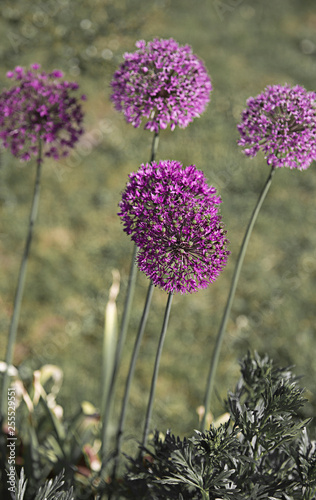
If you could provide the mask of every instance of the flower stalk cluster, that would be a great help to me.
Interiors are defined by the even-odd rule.
[[[292,87],[288,86],[275,85],[268,87],[260,94],[254,98],[248,98],[247,107],[243,112],[241,122],[238,127],[241,137],[238,144],[244,147],[244,153],[248,156],[254,157],[259,150],[263,151],[268,164],[274,167],[282,167],[297,168],[301,170],[307,169],[316,157],[316,92],[310,92],[298,85]]]
[[[219,330],[216,339],[208,377],[204,402],[204,414],[201,425],[201,430],[205,429],[207,414],[211,406],[210,402],[222,343],[248,244],[256,221],[263,203],[270,188],[276,169],[282,167],[296,168],[300,170],[306,170],[316,157],[316,93],[308,92],[298,85],[292,88],[288,86],[274,85],[267,88],[255,98],[248,99],[246,108],[242,113],[241,121],[237,128],[241,136],[238,144],[245,147],[244,152],[247,156],[255,156],[258,151],[262,150],[271,169],[265,184],[260,194],[245,233],[237,260],[228,296]]]
[[[16,83],[8,90],[4,90],[0,95],[0,138],[4,147],[9,149],[13,155],[23,161],[28,161],[33,156],[38,156],[38,142],[42,141],[45,156],[58,159],[67,155],[83,133],[82,123],[83,119],[83,112],[77,98],[73,96],[72,92],[77,90],[79,86],[76,82],[60,81],[63,76],[62,71],[54,70],[50,74],[40,70],[40,64],[32,64],[28,71],[19,66],[7,73],[7,77]],[[80,97],[84,100],[85,96]]]
[[[43,160],[43,156],[52,157],[56,160],[68,154],[70,148],[73,148],[83,131],[82,125],[83,113],[77,99],[70,94],[79,88],[76,82],[59,81],[63,75],[61,71],[55,70],[49,73],[40,70],[40,64],[32,64],[30,69],[26,70],[19,66],[7,73],[7,77],[15,81],[16,85],[0,94],[0,137],[3,147],[8,148],[14,156],[23,161],[29,161],[32,156],[36,157],[37,169],[31,209],[25,245],[19,272],[5,358],[6,368],[4,374],[0,398],[0,427],[4,418],[6,402],[6,394],[9,377],[8,370],[12,362],[26,278],[27,267],[38,209],[40,193],[40,183]]]
[[[124,225],[124,231],[128,233],[139,248],[137,259],[139,267],[153,283],[168,292],[194,292],[214,282],[225,265],[228,255],[226,233],[217,209],[221,201],[214,187],[207,184],[204,174],[193,165],[183,168],[179,162],[167,160],[144,165],[135,173],[130,174],[130,179],[122,196],[119,213]]]
[[[184,128],[196,117],[203,113],[210,99],[210,93],[212,89],[211,81],[201,60],[193,54],[190,45],[181,46],[173,39],[155,39],[147,44],[142,40],[136,43],[137,51],[125,54],[123,63],[115,73],[111,84],[113,91],[111,98],[117,110],[124,113],[126,120],[135,127],[140,127],[142,118],[146,119],[145,129],[157,132],[161,129],[165,129],[169,124],[172,131],[177,126]]]

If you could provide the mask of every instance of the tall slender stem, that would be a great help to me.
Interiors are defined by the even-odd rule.
[[[173,295],[170,291],[168,298],[163,324],[158,346],[152,379],[149,399],[148,403],[146,416],[144,429],[142,442],[142,446],[145,447],[147,443],[147,441],[152,412],[154,398],[156,386],[158,375],[160,361],[164,342],[167,330],[171,307]]]
[[[141,320],[132,355],[128,374],[127,378],[126,383],[121,412],[120,419],[118,427],[117,436],[117,443],[115,453],[115,462],[113,472],[113,479],[115,476],[117,467],[122,443],[123,432],[124,428],[127,406],[129,398],[130,389],[135,369],[136,362],[138,355],[146,324],[151,302],[154,286],[151,280],[148,289],[144,308]]]
[[[230,313],[232,305],[244,258],[252,231],[262,205],[271,185],[272,179],[276,169],[272,167],[265,184],[259,196],[258,200],[251,217],[243,239],[237,260],[229,294],[219,330],[217,336],[211,362],[210,369],[207,381],[207,385],[204,403],[204,414],[201,426],[202,432],[205,428],[207,415],[210,408],[210,401],[213,389],[216,371],[217,367],[222,343],[227,323]]]
[[[120,331],[115,357],[115,361],[113,373],[112,378],[112,382],[111,386],[114,385],[115,380],[117,371],[121,356],[122,349],[125,342],[127,330],[130,314],[133,297],[135,288],[136,276],[136,269],[137,271],[136,262],[137,247],[138,246],[134,245],[131,262],[130,269],[128,285],[128,292],[126,296],[124,309]]]
[[[5,360],[6,365],[3,380],[0,404],[0,425],[3,421],[7,398],[7,389],[9,376],[8,371],[13,359],[13,354],[20,314],[22,300],[23,296],[28,260],[33,234],[34,227],[37,216],[40,192],[40,184],[42,161],[42,141],[39,139],[36,176],[34,188],[32,204],[30,213],[28,231],[21,263],[15,295],[13,310],[9,332],[7,348]]]
[[[106,401],[104,402],[102,420],[102,456],[105,456],[107,445],[107,430],[111,412],[113,399],[113,394],[115,389],[116,379],[121,357],[122,350],[126,339],[127,328],[128,326],[132,302],[134,294],[136,278],[136,272],[137,268],[136,263],[137,246],[134,245],[130,269],[128,285],[120,331],[116,348],[113,368],[109,388],[107,394]]]
[[[159,141],[159,132],[160,131],[156,132],[155,131],[152,143],[151,156],[150,162],[153,162],[155,159],[158,147]]]
[[[128,285],[122,320],[116,349],[112,375],[102,419],[103,436],[102,439],[102,449],[103,461],[105,456],[107,444],[107,430],[110,418],[112,404],[116,381],[123,347],[125,343],[129,321],[131,308],[135,289],[137,265],[136,264],[137,246],[134,245],[129,277]],[[156,156],[159,142],[159,131],[154,133],[151,147],[150,162],[154,161]]]

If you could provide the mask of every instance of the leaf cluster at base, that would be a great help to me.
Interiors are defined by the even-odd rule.
[[[289,369],[276,368],[268,357],[251,356],[249,353],[241,362],[241,377],[233,393],[229,393],[226,404],[230,417],[228,421],[218,427],[211,425],[210,429],[204,432],[196,431],[194,437],[181,439],[168,432],[162,437],[157,430],[148,448],[140,449],[137,458],[129,458],[127,469],[123,477],[110,484],[110,488],[115,497],[159,500],[163,499],[264,500],[270,499],[297,500],[309,500],[316,499],[316,442],[307,437],[306,426],[309,421],[300,419],[299,412],[305,401],[303,390],[298,387],[297,380]]]

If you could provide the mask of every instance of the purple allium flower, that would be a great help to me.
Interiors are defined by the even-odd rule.
[[[18,67],[7,73],[7,77],[16,81],[16,85],[0,93],[0,138],[4,147],[9,148],[12,154],[22,160],[29,160],[32,155],[37,155],[39,138],[45,146],[45,155],[57,159],[68,154],[69,148],[73,148],[83,131],[82,125],[83,117],[81,106],[76,98],[70,94],[79,88],[76,82],[58,81],[64,75],[58,69],[48,74],[40,70],[40,65],[34,63],[28,71]]]
[[[143,40],[136,42],[137,52],[127,53],[124,56],[125,61],[115,73],[111,84],[113,91],[111,98],[117,110],[123,112],[127,121],[136,127],[140,126],[142,117],[147,118],[145,129],[157,132],[161,129],[165,129],[169,123],[172,131],[177,126],[184,128],[204,111],[210,99],[210,93],[212,89],[211,81],[201,60],[194,55],[190,46],[179,46],[177,42],[172,39],[155,39],[147,44]]]
[[[138,266],[155,284],[168,292],[193,292],[206,287],[217,278],[226,263],[228,254],[226,235],[217,206],[221,201],[214,187],[207,184],[204,174],[193,165],[183,168],[179,162],[167,160],[144,165],[136,172],[129,175],[129,181],[122,196],[119,215],[122,219],[125,233],[129,234],[139,249],[137,257]]]
[[[247,109],[243,110],[241,123],[237,127],[241,135],[238,144],[247,148],[243,152],[249,156],[255,156],[259,150],[263,151],[268,164],[274,167],[282,167],[297,168],[301,170],[307,169],[312,161],[316,159],[316,92],[309,92],[299,85],[294,87],[275,85],[266,87],[263,93],[254,98],[247,99]]]

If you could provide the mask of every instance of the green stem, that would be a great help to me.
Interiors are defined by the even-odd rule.
[[[121,358],[122,350],[125,343],[131,308],[135,288],[136,278],[136,272],[137,268],[136,263],[137,246],[134,245],[129,277],[127,292],[121,326],[118,340],[115,353],[115,357],[110,384],[106,398],[106,400],[103,405],[102,426],[102,456],[104,461],[107,445],[107,430],[110,418],[113,399],[112,397],[114,393],[118,370]]]
[[[115,459],[113,472],[112,479],[115,478],[122,442],[126,413],[129,397],[131,384],[133,377],[135,369],[136,362],[138,355],[146,324],[151,302],[154,286],[151,280],[149,285],[145,304],[141,320],[137,337],[135,342],[126,383],[121,412],[118,428],[117,435],[117,443],[115,453]]]
[[[125,342],[127,329],[128,326],[131,308],[135,288],[136,276],[136,272],[137,268],[136,263],[137,247],[138,246],[134,245],[130,269],[127,294],[124,309],[121,326],[116,352],[115,358],[115,362],[112,379],[112,386],[115,380],[117,371],[121,356],[123,346]],[[110,399],[112,394],[109,394]]]
[[[230,313],[238,281],[244,258],[253,228],[264,200],[269,190],[275,170],[273,166],[261,192],[249,222],[240,250],[237,260],[229,294],[218,334],[216,340],[211,362],[210,369],[207,381],[207,385],[204,403],[204,414],[201,426],[202,432],[205,428],[207,415],[210,408],[210,401],[213,389],[216,371],[217,367],[222,343],[227,323]]]
[[[28,231],[23,255],[20,268],[14,302],[13,311],[9,332],[7,348],[5,360],[6,365],[3,380],[0,404],[0,426],[4,419],[7,397],[7,390],[9,378],[8,370],[12,364],[14,348],[19,320],[24,289],[28,259],[30,251],[35,221],[37,217],[40,192],[40,182],[42,162],[42,144],[40,139],[39,144],[37,162],[37,167],[35,183],[29,221]]]
[[[159,141],[159,131],[154,133],[153,142],[152,141],[151,157],[150,162],[153,162],[155,159],[158,147]]]
[[[134,248],[130,270],[129,280],[123,315],[116,351],[112,375],[104,409],[104,413],[102,417],[102,452],[103,462],[105,461],[105,457],[107,445],[107,429],[109,423],[116,381],[123,347],[125,343],[131,308],[135,288],[137,267],[136,263],[137,247],[135,244]],[[159,142],[159,131],[154,133],[151,149],[150,162],[154,161],[156,156]]]
[[[201,490],[202,496],[202,500],[209,500],[210,496],[209,498],[209,492],[203,489]]]
[[[148,404],[143,435],[142,446],[145,447],[147,443],[147,441],[152,412],[154,398],[157,380],[160,361],[164,342],[167,330],[171,307],[173,295],[170,291],[168,298],[163,324],[158,346],[154,368]]]

